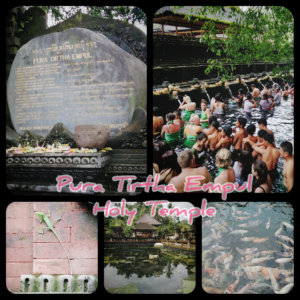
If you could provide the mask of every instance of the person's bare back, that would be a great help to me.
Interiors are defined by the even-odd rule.
[[[173,184],[177,191],[177,193],[183,193],[185,188],[186,182],[186,177],[191,176],[195,177],[199,176],[203,176],[206,178],[202,179],[198,179],[199,183],[199,185],[203,185],[205,183],[209,182],[211,179],[210,175],[208,171],[205,167],[200,167],[198,168],[186,168],[182,169],[182,171],[179,175],[174,177],[170,180],[169,184]],[[196,179],[192,181],[194,182],[198,181]]]

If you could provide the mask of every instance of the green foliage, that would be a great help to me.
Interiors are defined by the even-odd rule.
[[[202,29],[206,30],[201,38],[201,42],[207,43],[209,50],[215,54],[215,58],[209,59],[207,68],[205,73],[209,74],[214,70],[218,72],[218,76],[222,75],[225,79],[232,73],[235,64],[246,64],[249,66],[257,61],[261,61],[275,64],[283,62],[286,63],[286,68],[281,68],[277,67],[275,72],[285,73],[293,68],[294,52],[294,19],[292,13],[286,8],[282,6],[249,6],[245,11],[235,6],[201,6],[191,8],[190,13],[185,15],[187,20],[191,20],[192,15],[196,20],[207,19]],[[218,32],[216,25],[216,21],[220,21],[229,25],[224,31],[225,39],[216,39]],[[180,13],[180,6],[176,6],[173,11]],[[211,15],[215,16],[213,19]]]
[[[86,13],[92,16],[97,17],[102,17],[112,19],[119,19],[125,22],[130,23],[139,22],[146,25],[147,21],[147,17],[143,10],[137,7],[127,6],[67,6],[69,7],[63,6],[40,6],[43,10],[52,16],[56,22],[60,22],[65,20],[77,13]]]
[[[139,219],[146,213],[150,215],[151,213],[152,206],[147,206],[142,202],[138,202],[134,204],[126,203],[127,208],[130,212],[134,209],[138,210],[133,220],[132,226],[127,225],[127,217],[123,217],[119,216],[114,218],[109,217],[104,219],[105,238],[110,238],[113,232],[117,230],[122,235],[128,239],[132,234],[131,228],[134,226],[135,222]],[[164,217],[160,216],[157,211],[164,207],[161,205],[157,205],[157,210],[154,218],[161,223],[157,230],[158,235],[163,238],[166,234],[175,235],[175,229],[179,229],[183,234],[192,230],[194,230],[194,226],[188,224],[187,220],[181,221],[178,216],[168,216]],[[173,206],[172,203],[169,203],[168,208],[172,210]],[[115,206],[120,207],[120,203],[116,203]]]

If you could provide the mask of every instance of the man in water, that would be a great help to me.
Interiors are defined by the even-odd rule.
[[[259,101],[260,100],[259,98],[260,94],[260,90],[254,85],[256,84],[251,84],[250,86],[252,90],[252,97],[253,97],[255,101]]]
[[[178,163],[181,168],[181,173],[177,176],[173,177],[169,182],[169,184],[173,184],[177,191],[177,193],[183,193],[184,191],[186,179],[187,176],[202,176],[205,178],[201,180],[199,180],[199,185],[202,185],[211,181],[211,176],[207,169],[205,167],[193,168],[194,162],[194,157],[192,151],[188,149],[189,150],[182,151],[179,155],[177,159]]]
[[[282,185],[285,191],[288,192],[291,190],[294,184],[294,162],[293,147],[291,143],[287,141],[281,143],[279,153],[280,151],[280,156],[284,159],[283,172],[283,180]]]
[[[260,130],[264,130],[268,133],[274,136],[274,135],[273,131],[268,128],[267,127],[267,120],[266,118],[262,118],[257,121],[258,122],[258,126]],[[274,147],[275,145],[275,140],[274,142]]]
[[[238,160],[238,157],[239,153],[242,149],[242,142],[245,137],[247,137],[247,132],[245,128],[244,128],[247,122],[247,120],[243,117],[239,116],[236,122],[236,128],[240,129],[239,130],[235,135],[233,141],[234,150],[232,154],[232,160],[234,161]],[[236,129],[234,129],[234,132],[236,132]]]
[[[262,159],[265,163],[267,167],[272,181],[273,181],[278,177],[278,173],[277,168],[276,170],[278,160],[280,155],[279,150],[273,145],[274,141],[274,137],[271,134],[267,133],[264,136],[264,142],[265,150],[261,147],[257,147],[254,142],[250,141],[251,140],[248,141],[254,150],[262,155]]]
[[[232,128],[228,125],[224,127],[221,132],[221,138],[218,142],[216,146],[217,150],[219,148],[225,148],[229,149],[232,143],[233,139],[231,135],[232,133]]]
[[[255,100],[252,99],[252,95],[248,93],[247,98],[243,104],[244,108],[244,114],[247,120],[248,121],[250,122],[252,117],[251,112],[252,114],[252,109],[257,107],[256,104]]]
[[[248,138],[249,139],[255,143],[257,143],[257,136],[254,136],[256,129],[255,124],[249,124],[246,129],[248,134],[248,136],[247,137],[243,139],[242,144],[242,149],[245,150],[252,152],[253,149],[252,148],[247,142]]]
[[[211,125],[212,121],[217,121],[217,117],[213,115],[211,115],[208,120],[209,127],[207,128],[203,128],[203,130],[202,130],[207,136],[212,134],[213,132],[213,127]]]
[[[212,132],[209,136],[208,134],[208,139],[206,143],[206,148],[209,148],[212,156],[216,155],[215,154],[216,148],[216,146],[218,142],[221,137],[221,134],[218,129],[219,127],[219,122],[217,121],[212,121],[211,125],[212,129]]]
[[[259,130],[258,133],[257,137],[257,141],[255,145],[256,147],[260,147],[264,149],[267,148],[264,145],[264,139],[263,139],[265,135],[267,132],[264,130]],[[261,159],[262,159],[262,158],[261,154],[260,154],[254,150],[252,152],[252,156],[255,161],[256,158]],[[248,139],[247,138],[243,140],[245,140],[245,143],[248,143]],[[254,142],[253,140],[250,141]]]

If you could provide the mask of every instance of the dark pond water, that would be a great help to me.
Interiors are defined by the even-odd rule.
[[[294,234],[293,226],[294,224],[293,209],[291,205],[287,203],[274,202],[252,203],[254,202],[238,203],[218,203],[210,202],[211,205],[217,209],[216,217],[202,220],[202,284],[209,291],[217,293],[222,293],[232,284],[238,279],[238,281],[233,292],[237,293],[244,288],[244,293],[261,293],[263,294],[274,293],[274,285],[279,291],[288,284],[292,285],[294,281],[294,248],[293,244]],[[271,282],[268,268],[274,275],[276,283]]]
[[[280,105],[275,107],[275,110],[271,113],[266,114],[261,111],[260,108],[254,108],[252,112],[252,119],[251,123],[254,123],[256,126],[256,135],[259,130],[257,120],[262,117],[266,117],[268,125],[266,126],[274,132],[276,146],[278,149],[283,141],[288,141],[292,142],[294,139],[294,107],[291,106],[291,100],[290,95],[287,101],[282,99]],[[238,106],[237,104],[230,104],[230,103],[226,105],[227,107],[226,114],[223,121],[220,120],[220,127],[228,125],[234,128],[236,121],[239,116],[243,116],[243,108]],[[280,177],[274,180],[271,192],[274,193],[279,193],[283,192],[281,188],[282,179],[283,179],[282,173],[283,167],[283,160],[280,156],[277,167]],[[215,159],[208,155],[208,159],[206,163],[206,167],[214,179],[218,171],[215,164]],[[184,150],[184,145],[179,145],[175,150],[177,154]],[[196,109],[196,113],[200,113],[200,111]],[[246,127],[251,124],[248,121]]]
[[[106,290],[111,293],[146,294],[178,294],[189,293],[195,288],[195,260],[192,255],[184,254],[172,254],[169,250],[153,248],[128,248],[118,249],[105,249],[104,260],[104,285]],[[150,254],[159,256],[153,259],[149,259]]]

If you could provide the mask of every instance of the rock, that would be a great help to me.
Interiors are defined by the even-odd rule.
[[[19,140],[21,145],[23,146],[27,146],[36,147],[39,143],[40,145],[41,139],[42,141],[42,136],[39,135],[31,132],[29,131],[25,131],[23,135],[21,136]]]
[[[69,144],[70,148],[74,148],[76,144],[74,139],[74,135],[65,127],[63,123],[57,123],[45,137],[46,138],[42,139],[41,144],[44,144],[45,146],[49,144],[51,145],[56,143],[65,144]]]
[[[106,143],[109,137],[110,129],[108,125],[104,125],[98,124],[100,125],[79,125],[75,127],[75,141],[78,147],[102,149]]]
[[[87,124],[102,124],[110,126],[110,136],[121,135],[124,130],[138,132],[140,128],[146,122],[145,113],[147,98],[146,66],[142,61],[129,54],[103,35],[84,28],[73,28],[60,32],[56,32],[34,38],[20,48],[13,62],[7,84],[7,98],[11,121],[16,131],[21,134],[28,130],[34,133],[45,136],[56,123],[62,122],[69,131],[74,133],[75,126]]]
[[[6,147],[10,148],[11,147],[17,147],[19,143],[20,135],[8,126],[6,126]]]
[[[155,243],[154,246],[156,248],[163,248],[164,247],[162,243]]]
[[[149,260],[156,259],[160,258],[159,257],[159,255],[153,255],[149,254]]]

